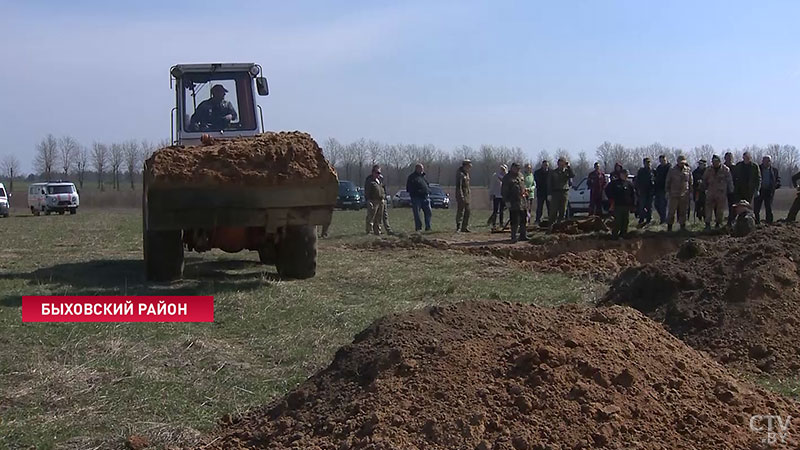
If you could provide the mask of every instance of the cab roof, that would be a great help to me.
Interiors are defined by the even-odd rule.
[[[228,72],[248,72],[254,67],[260,67],[254,63],[199,63],[197,64],[178,64],[171,67],[170,72],[175,79],[180,78],[183,74],[190,73]]]

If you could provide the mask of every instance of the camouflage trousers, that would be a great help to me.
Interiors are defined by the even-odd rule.
[[[706,195],[705,210],[705,223],[711,224],[712,214],[715,218],[715,223],[720,224],[724,221],[724,216],[727,209],[727,202],[728,198],[726,194],[715,194],[711,193]]]
[[[685,225],[687,221],[690,196],[688,194],[681,196],[670,196],[668,203],[668,216],[667,222],[670,226],[675,223],[675,216],[677,211],[677,220],[680,225]]]
[[[377,235],[381,234],[381,221],[382,223],[385,207],[385,201],[367,201],[366,228],[366,233],[369,234],[372,232]]]

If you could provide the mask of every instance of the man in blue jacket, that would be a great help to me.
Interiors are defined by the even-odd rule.
[[[420,163],[416,163],[415,170],[407,179],[406,190],[409,194],[411,201],[415,225],[415,230],[418,232],[422,230],[422,222],[420,218],[420,208],[424,215],[425,227],[425,231],[431,231],[431,219],[432,213],[430,201],[430,191],[429,184],[425,177],[424,166]]]

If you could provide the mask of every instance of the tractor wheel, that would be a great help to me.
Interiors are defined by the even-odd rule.
[[[179,279],[183,276],[184,262],[184,249],[181,230],[173,230],[161,231],[145,230],[143,238],[144,260],[146,277],[148,281],[170,281]]]
[[[278,273],[281,277],[301,279],[311,278],[315,275],[317,250],[316,245],[317,238],[314,226],[291,226],[286,229],[284,237],[278,242],[276,252],[277,250],[276,266]]]

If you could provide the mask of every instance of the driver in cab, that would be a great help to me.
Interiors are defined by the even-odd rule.
[[[237,114],[231,102],[225,100],[225,94],[228,92],[222,84],[217,84],[211,87],[211,98],[203,101],[198,105],[190,120],[192,129],[205,130],[223,130],[229,127],[231,122],[237,120]]]

